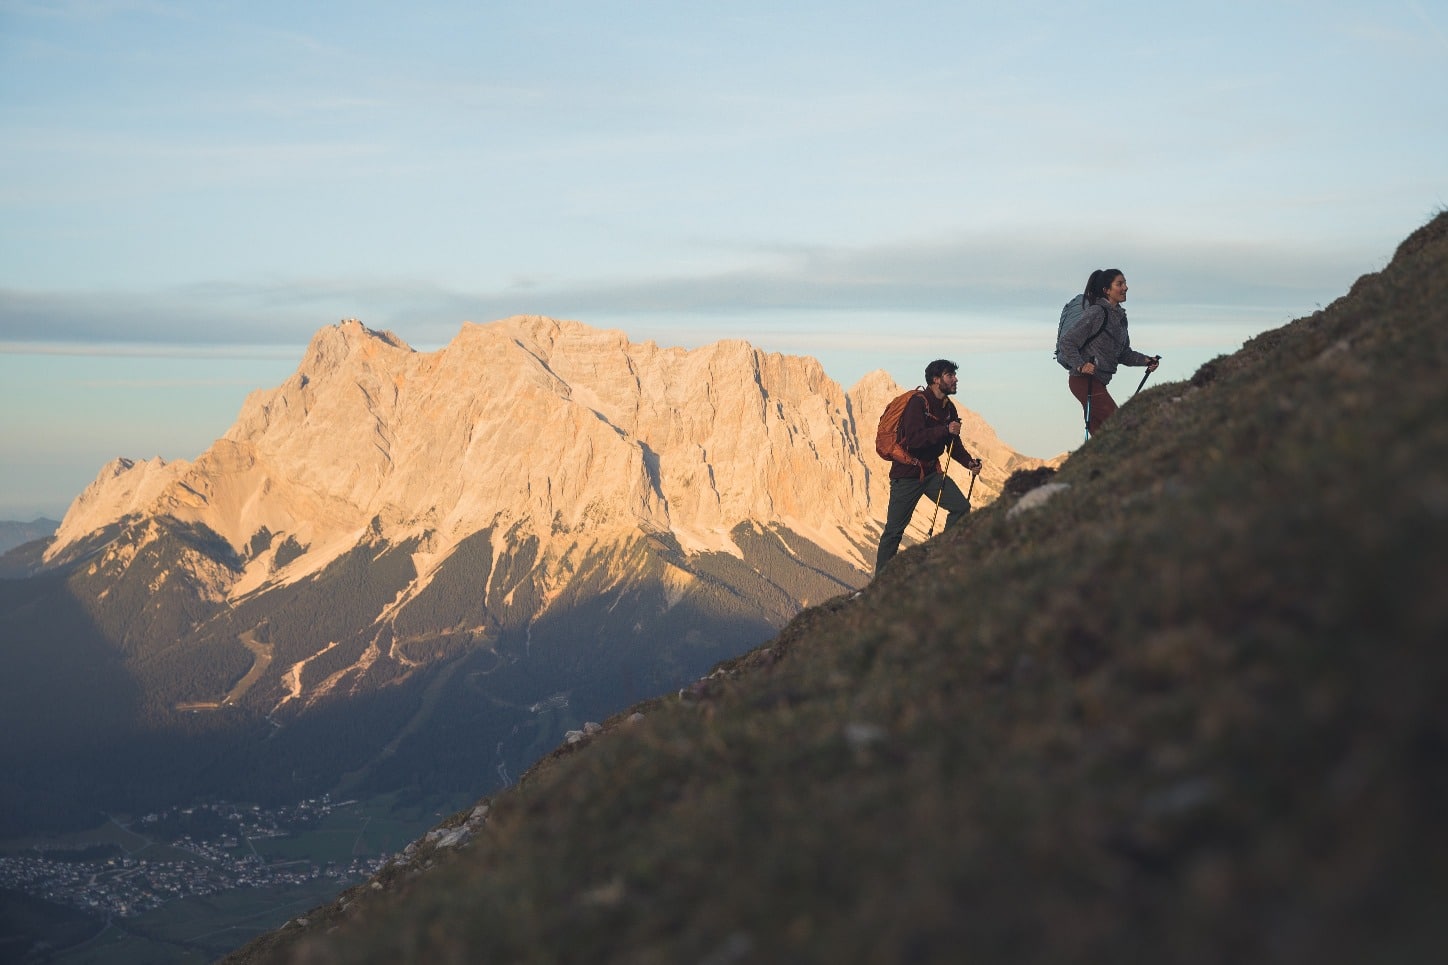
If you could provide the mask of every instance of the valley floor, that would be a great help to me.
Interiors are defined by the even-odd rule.
[[[89,831],[0,842],[0,920],[5,926],[4,961],[114,962],[145,962],[151,965],[211,960],[373,874],[447,810],[437,807],[400,808],[389,798],[335,802],[326,796],[275,809],[223,802],[188,808],[177,807],[133,818],[118,816]]]

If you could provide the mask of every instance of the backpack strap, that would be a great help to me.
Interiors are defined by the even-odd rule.
[[[897,423],[895,431],[897,444],[901,452],[906,454],[909,464],[914,466],[918,469],[919,477],[922,481],[926,478],[928,463],[909,454],[904,447],[901,425]],[[942,421],[931,410],[926,390],[923,386],[918,386],[914,391],[911,401],[918,397],[921,401],[924,418],[928,421]],[[901,422],[903,422],[904,411],[901,415]],[[950,405],[948,398],[944,404]]]
[[[928,421],[935,418],[931,410],[925,387],[920,386],[915,389],[915,394],[921,401],[924,419]],[[927,475],[927,463],[911,455],[911,463],[917,467],[920,480],[924,480]],[[897,436],[901,431],[897,426]],[[903,437],[900,443],[903,450]]]
[[[1090,336],[1082,342],[1080,349],[1084,357],[1084,351],[1087,345],[1102,333],[1109,322],[1109,307],[1103,306],[1103,321],[1100,327]]]

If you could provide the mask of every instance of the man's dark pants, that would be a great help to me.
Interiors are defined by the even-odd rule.
[[[939,494],[940,508],[947,512],[945,529],[965,518],[971,507],[964,494],[954,481],[938,471],[923,480],[917,478],[895,479],[890,480],[890,495],[885,526],[879,544],[875,569],[876,574],[895,555],[920,498],[926,497],[933,503]]]

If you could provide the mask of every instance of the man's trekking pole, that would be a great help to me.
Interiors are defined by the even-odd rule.
[[[927,539],[932,536],[938,513],[945,482],[948,481],[948,474],[952,458],[954,442],[952,438],[944,455],[944,466],[942,482],[938,491],[930,525],[927,535]]]
[[[1152,368],[1148,367],[1133,394],[1133,396],[1139,392],[1152,371]],[[1154,361],[1159,364],[1160,361],[1160,356],[1155,356]]]

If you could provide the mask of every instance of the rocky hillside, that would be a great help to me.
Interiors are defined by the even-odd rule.
[[[1448,486],[1448,212],[1407,238],[1386,270],[1361,278],[1344,298],[1202,367],[1188,383],[1155,385],[1135,398],[1045,486],[1003,498],[961,527],[902,554],[864,590],[806,609],[773,640],[679,693],[640,705],[541,761],[514,787],[455,817],[374,880],[232,955],[229,962],[960,962],[1439,962],[1448,944],[1441,908],[1448,899]],[[1020,474],[1020,490],[1045,474]]]

